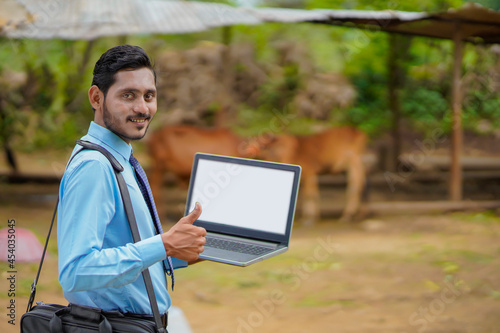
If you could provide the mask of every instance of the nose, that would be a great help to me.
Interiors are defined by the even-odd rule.
[[[136,103],[134,103],[133,111],[137,113],[147,113],[149,110],[147,103],[143,98],[140,98],[136,100]]]

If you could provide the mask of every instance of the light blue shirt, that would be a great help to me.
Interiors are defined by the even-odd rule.
[[[147,205],[140,191],[135,174],[129,160],[133,148],[112,132],[92,122],[88,132],[82,139],[100,145],[110,152],[124,167],[123,175],[129,191],[141,239],[141,241],[134,244],[113,168],[105,156],[95,150],[83,150],[76,155],[67,167],[60,185],[57,230],[59,258],[59,279],[66,299],[71,303],[100,308],[104,310],[116,310],[141,314],[151,314],[152,312],[144,282],[141,273],[144,269],[149,268],[160,313],[166,312],[172,303],[167,288],[167,282],[162,263],[167,257],[160,235],[155,235],[155,228]],[[174,268],[185,267],[188,263],[172,257]],[[82,147],[77,145],[74,150],[73,154]]]

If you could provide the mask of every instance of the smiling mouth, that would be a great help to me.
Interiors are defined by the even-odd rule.
[[[129,120],[134,123],[143,124],[141,123],[146,123],[149,118],[130,118]]]

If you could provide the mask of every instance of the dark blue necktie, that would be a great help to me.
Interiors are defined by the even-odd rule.
[[[131,155],[129,160],[131,164],[135,170],[138,182],[139,187],[144,198],[149,208],[156,230],[158,234],[163,233],[162,227],[160,221],[156,208],[153,197],[146,174],[135,157]],[[172,283],[172,289],[173,291],[175,281],[174,276],[174,272],[171,257],[167,255],[167,261],[168,267],[165,267],[165,261],[164,263],[164,268],[167,274],[171,277]]]

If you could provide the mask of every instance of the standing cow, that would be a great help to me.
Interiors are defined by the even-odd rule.
[[[352,127],[338,127],[328,129],[320,133],[304,136],[296,136],[284,134],[270,139],[268,143],[261,146],[259,157],[267,160],[302,165],[301,188],[303,217],[306,224],[313,224],[320,216],[319,201],[318,175],[324,173],[337,173],[346,170],[348,175],[347,184],[347,202],[340,220],[346,221],[351,220],[359,210],[366,177],[362,156],[364,152],[367,140],[366,134]]]
[[[199,152],[240,157],[255,157],[255,148],[245,139],[238,136],[228,129],[220,128],[209,129],[185,125],[176,125],[162,128],[152,133],[148,141],[148,148],[152,163],[151,171],[149,175],[151,187],[157,202],[161,202],[160,193],[164,175],[169,172],[175,175],[178,180],[186,183],[190,178],[193,161],[195,153]]]

